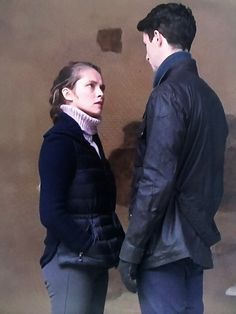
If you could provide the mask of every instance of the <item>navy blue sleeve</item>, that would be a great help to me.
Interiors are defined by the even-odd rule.
[[[43,225],[61,241],[65,243],[68,247],[74,251],[85,251],[90,245],[92,241],[91,234],[87,231],[80,228],[73,220],[66,210],[67,197],[69,188],[73,179],[76,168],[76,154],[73,141],[68,137],[61,135],[52,135],[46,137],[42,145],[39,158],[39,171],[41,183],[40,192],[40,218]]]

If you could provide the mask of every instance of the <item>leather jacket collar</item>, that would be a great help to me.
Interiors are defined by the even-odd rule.
[[[178,63],[183,61],[190,60],[191,58],[191,54],[187,52],[183,51],[178,51],[180,52],[176,52],[167,57],[160,66],[155,75],[153,84],[153,88],[160,84],[162,80],[166,74],[172,67]]]

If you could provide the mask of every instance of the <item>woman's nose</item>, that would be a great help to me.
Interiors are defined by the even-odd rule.
[[[98,97],[99,96],[103,96],[104,95],[104,91],[100,88],[102,87],[98,87],[97,90]]]

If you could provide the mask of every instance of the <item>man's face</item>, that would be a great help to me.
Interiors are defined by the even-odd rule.
[[[157,38],[155,34],[154,35],[153,39],[150,41],[149,37],[147,33],[143,33],[143,42],[146,48],[146,59],[150,64],[154,72],[155,71],[156,71],[160,65],[160,59],[159,52],[158,54],[160,48],[159,47]]]

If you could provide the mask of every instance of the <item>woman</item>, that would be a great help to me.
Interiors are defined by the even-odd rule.
[[[101,115],[103,107],[105,87],[100,70],[97,66],[86,62],[71,62],[60,71],[53,84],[49,101],[51,105],[50,115],[55,125],[45,134],[39,157],[39,170],[41,182],[40,197],[40,220],[47,230],[44,253],[40,261],[46,286],[50,297],[52,314],[101,314],[104,310],[108,281],[108,268],[117,266],[120,247],[124,236],[123,230],[115,213],[116,193],[114,179],[97,133],[97,127],[101,120]]]

